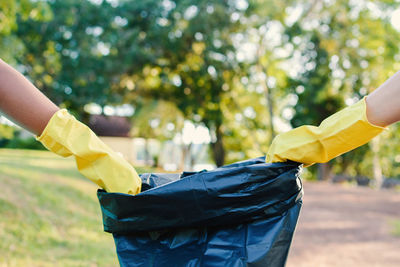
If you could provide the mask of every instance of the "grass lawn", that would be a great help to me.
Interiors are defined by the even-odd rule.
[[[83,266],[87,267],[104,266],[119,266],[112,237],[110,234],[103,232],[101,213],[96,194],[97,186],[79,174],[72,159],[64,159],[46,151],[12,150],[0,149],[0,267],[27,266],[31,267],[62,266]],[[136,171],[141,172],[146,171],[139,169]]]
[[[393,231],[394,235],[400,237],[400,220],[397,220],[393,222]]]

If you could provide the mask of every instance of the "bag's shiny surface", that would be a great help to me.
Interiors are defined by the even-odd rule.
[[[195,173],[184,173],[179,180],[168,182],[180,176],[172,174],[142,174],[143,189],[151,188],[135,196],[117,193],[108,193],[102,190],[97,191],[101,206],[105,231],[113,233],[119,259],[121,266],[177,266],[284,266],[301,206],[302,187],[299,175],[301,167],[295,163],[265,163],[265,158],[258,158],[222,167],[211,171]]]

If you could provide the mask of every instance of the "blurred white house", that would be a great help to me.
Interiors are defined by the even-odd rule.
[[[186,141],[181,143],[178,139],[163,142],[153,139],[135,138],[129,137],[131,126],[127,117],[117,116],[90,115],[89,126],[100,138],[100,139],[114,150],[118,152],[126,159],[134,165],[139,166],[148,165],[160,167],[167,171],[178,171],[182,170],[189,171],[199,171],[205,169],[213,169],[215,165],[209,163],[208,144],[191,144]]]

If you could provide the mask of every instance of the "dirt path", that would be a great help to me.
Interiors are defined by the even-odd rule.
[[[392,234],[393,228],[391,222],[395,219],[400,219],[400,194],[392,191],[377,191],[367,188],[352,188],[324,183],[304,183],[305,192],[303,208],[286,267],[345,267],[349,266],[378,267],[400,267],[400,237],[396,237]]]

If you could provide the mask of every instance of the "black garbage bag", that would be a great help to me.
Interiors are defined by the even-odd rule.
[[[262,266],[284,266],[285,264],[302,203],[302,185],[299,176],[301,166],[296,163],[265,163],[265,158],[258,158],[225,166],[211,171],[177,174],[141,174],[144,192],[134,196],[117,193],[108,193],[102,190],[97,191],[101,207],[105,232],[112,233],[115,241],[117,254],[121,266],[172,267],[213,266],[217,267]]]

